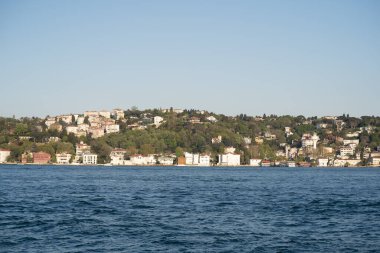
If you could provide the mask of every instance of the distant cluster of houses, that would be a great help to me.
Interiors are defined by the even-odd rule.
[[[358,150],[360,134],[364,131],[370,132],[374,130],[370,126],[356,129],[345,134],[345,138],[332,135],[335,143],[334,148],[328,145],[328,140],[323,140],[314,132],[304,133],[299,141],[299,145],[290,145],[286,143],[280,143],[278,149],[274,151],[276,159],[271,161],[267,158],[262,159],[253,157],[246,166],[310,166],[311,163],[303,161],[296,164],[294,161],[301,156],[313,161],[315,165],[323,167],[328,166],[359,166],[364,158],[369,165],[380,166],[380,146],[372,150],[368,147]],[[236,151],[235,147],[226,147],[223,153],[212,157],[208,152],[203,154],[184,152],[183,156],[177,157],[173,154],[165,155],[152,154],[148,155],[136,154],[127,154],[126,149],[114,148],[110,154],[110,165],[171,165],[176,164],[180,166],[237,166],[242,165],[241,158],[241,153]],[[120,122],[126,122],[124,110],[120,109],[115,109],[111,111],[87,111],[82,114],[72,114],[46,118],[45,123],[48,129],[54,129],[58,131],[66,130],[69,135],[71,133],[78,137],[89,135],[93,138],[99,138],[106,134],[116,133],[120,132]],[[93,153],[90,146],[80,141],[75,148],[75,154],[61,153],[55,154],[55,163],[60,164],[76,164],[93,165],[98,163],[97,154]],[[145,129],[147,124],[158,127],[166,121],[162,116],[144,114],[142,119],[136,118],[136,123],[127,126],[131,129]],[[266,141],[277,140],[277,136],[268,129],[258,136],[250,137],[242,137],[245,148],[250,148],[252,144],[261,145]],[[42,164],[51,162],[52,158],[50,154],[43,152],[31,152],[22,154],[21,163],[35,163]],[[335,117],[325,118],[331,120],[332,124],[324,123],[319,123],[315,126],[327,133],[332,133],[331,128],[333,123],[338,131],[342,130],[345,123]],[[0,149],[0,163],[6,162],[11,153],[9,149]],[[210,139],[211,144],[218,144],[223,142],[223,137],[220,135]],[[283,132],[286,137],[294,135],[292,127],[285,127]],[[187,120],[193,124],[203,124],[198,117],[191,117]],[[182,113],[183,109],[161,109],[162,112]],[[219,121],[213,116],[209,116],[203,119],[213,123]],[[50,137],[49,141],[59,141],[59,137]],[[255,117],[258,122],[263,118]],[[196,111],[201,115],[205,111]],[[29,137],[20,136],[20,139]],[[311,124],[310,121],[303,124]]]
[[[78,137],[83,136],[90,135],[94,138],[98,138],[103,136],[107,133],[117,133],[121,130],[119,124],[116,124],[116,120],[123,119],[124,117],[124,111],[120,109],[115,109],[111,112],[107,111],[86,111],[83,115],[76,114],[62,115],[54,117],[48,117],[45,122],[45,125],[50,129],[56,130],[60,132],[65,128],[68,134],[72,133]]]

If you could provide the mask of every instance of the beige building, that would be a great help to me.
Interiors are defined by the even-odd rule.
[[[5,163],[10,155],[11,151],[7,149],[0,149],[0,163]]]
[[[56,154],[56,160],[57,164],[69,164],[70,162],[70,160],[72,156],[71,154],[63,153],[58,153],[60,154]]]

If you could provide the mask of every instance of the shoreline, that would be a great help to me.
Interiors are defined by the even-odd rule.
[[[148,165],[121,165],[99,164],[64,164],[50,163],[46,164],[30,163],[0,163],[0,166],[8,165],[21,166],[29,165],[34,166],[54,166],[59,167],[63,166],[82,167],[127,167],[125,168],[132,167],[187,167],[198,168],[196,167],[203,168],[238,168],[242,167],[257,168],[338,168],[336,169],[343,168],[380,168],[380,165],[357,166],[346,166],[348,167],[340,166],[337,167],[333,166],[311,166],[307,167],[299,166],[292,167],[284,166],[254,166],[248,165],[230,166],[226,166],[214,165],[208,166],[186,165],[164,165],[160,164]]]

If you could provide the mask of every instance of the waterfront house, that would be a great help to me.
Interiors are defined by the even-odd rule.
[[[125,149],[119,148],[115,148],[117,149],[113,149],[110,154],[111,162],[109,162],[113,165],[124,165],[125,163],[125,156],[127,151]]]
[[[261,163],[262,159],[250,159],[250,166],[252,166],[259,167]]]
[[[184,152],[185,160],[185,165],[198,165],[199,163],[199,154],[195,154],[186,152]]]
[[[161,156],[157,159],[159,163],[159,164],[164,165],[170,166],[174,164],[174,160],[175,158],[171,156]]]
[[[318,165],[318,167],[327,167],[328,165],[328,159],[326,158],[319,158],[317,159]]]
[[[240,154],[228,153],[226,154],[222,154],[218,155],[218,165],[223,166],[239,166],[240,164]]]
[[[83,159],[83,164],[88,165],[96,165],[97,163],[97,155],[92,153],[87,152],[82,155]]]
[[[70,160],[72,156],[71,154],[63,153],[60,153],[56,154],[56,160],[57,164],[69,164],[70,162]]]
[[[11,153],[11,151],[7,149],[4,149],[0,148],[0,163],[2,163],[6,162]]]
[[[210,156],[207,154],[200,154],[199,156],[199,160],[198,165],[201,166],[210,166]]]
[[[369,160],[369,164],[375,166],[380,166],[380,157],[370,157]]]
[[[131,156],[130,157],[130,163],[133,165],[154,165],[156,164],[156,160],[153,155],[149,155],[145,156],[140,154],[136,154]]]
[[[33,163],[40,164],[45,164],[49,163],[51,159],[51,155],[49,153],[43,152],[33,152],[32,155]]]
[[[333,166],[336,167],[343,167],[352,166],[356,166],[360,164],[361,160],[357,159],[335,159],[333,163]]]

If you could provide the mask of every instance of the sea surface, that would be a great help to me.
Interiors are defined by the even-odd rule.
[[[0,165],[0,252],[380,252],[380,168],[257,168],[241,167],[237,168],[165,167],[100,167]]]

